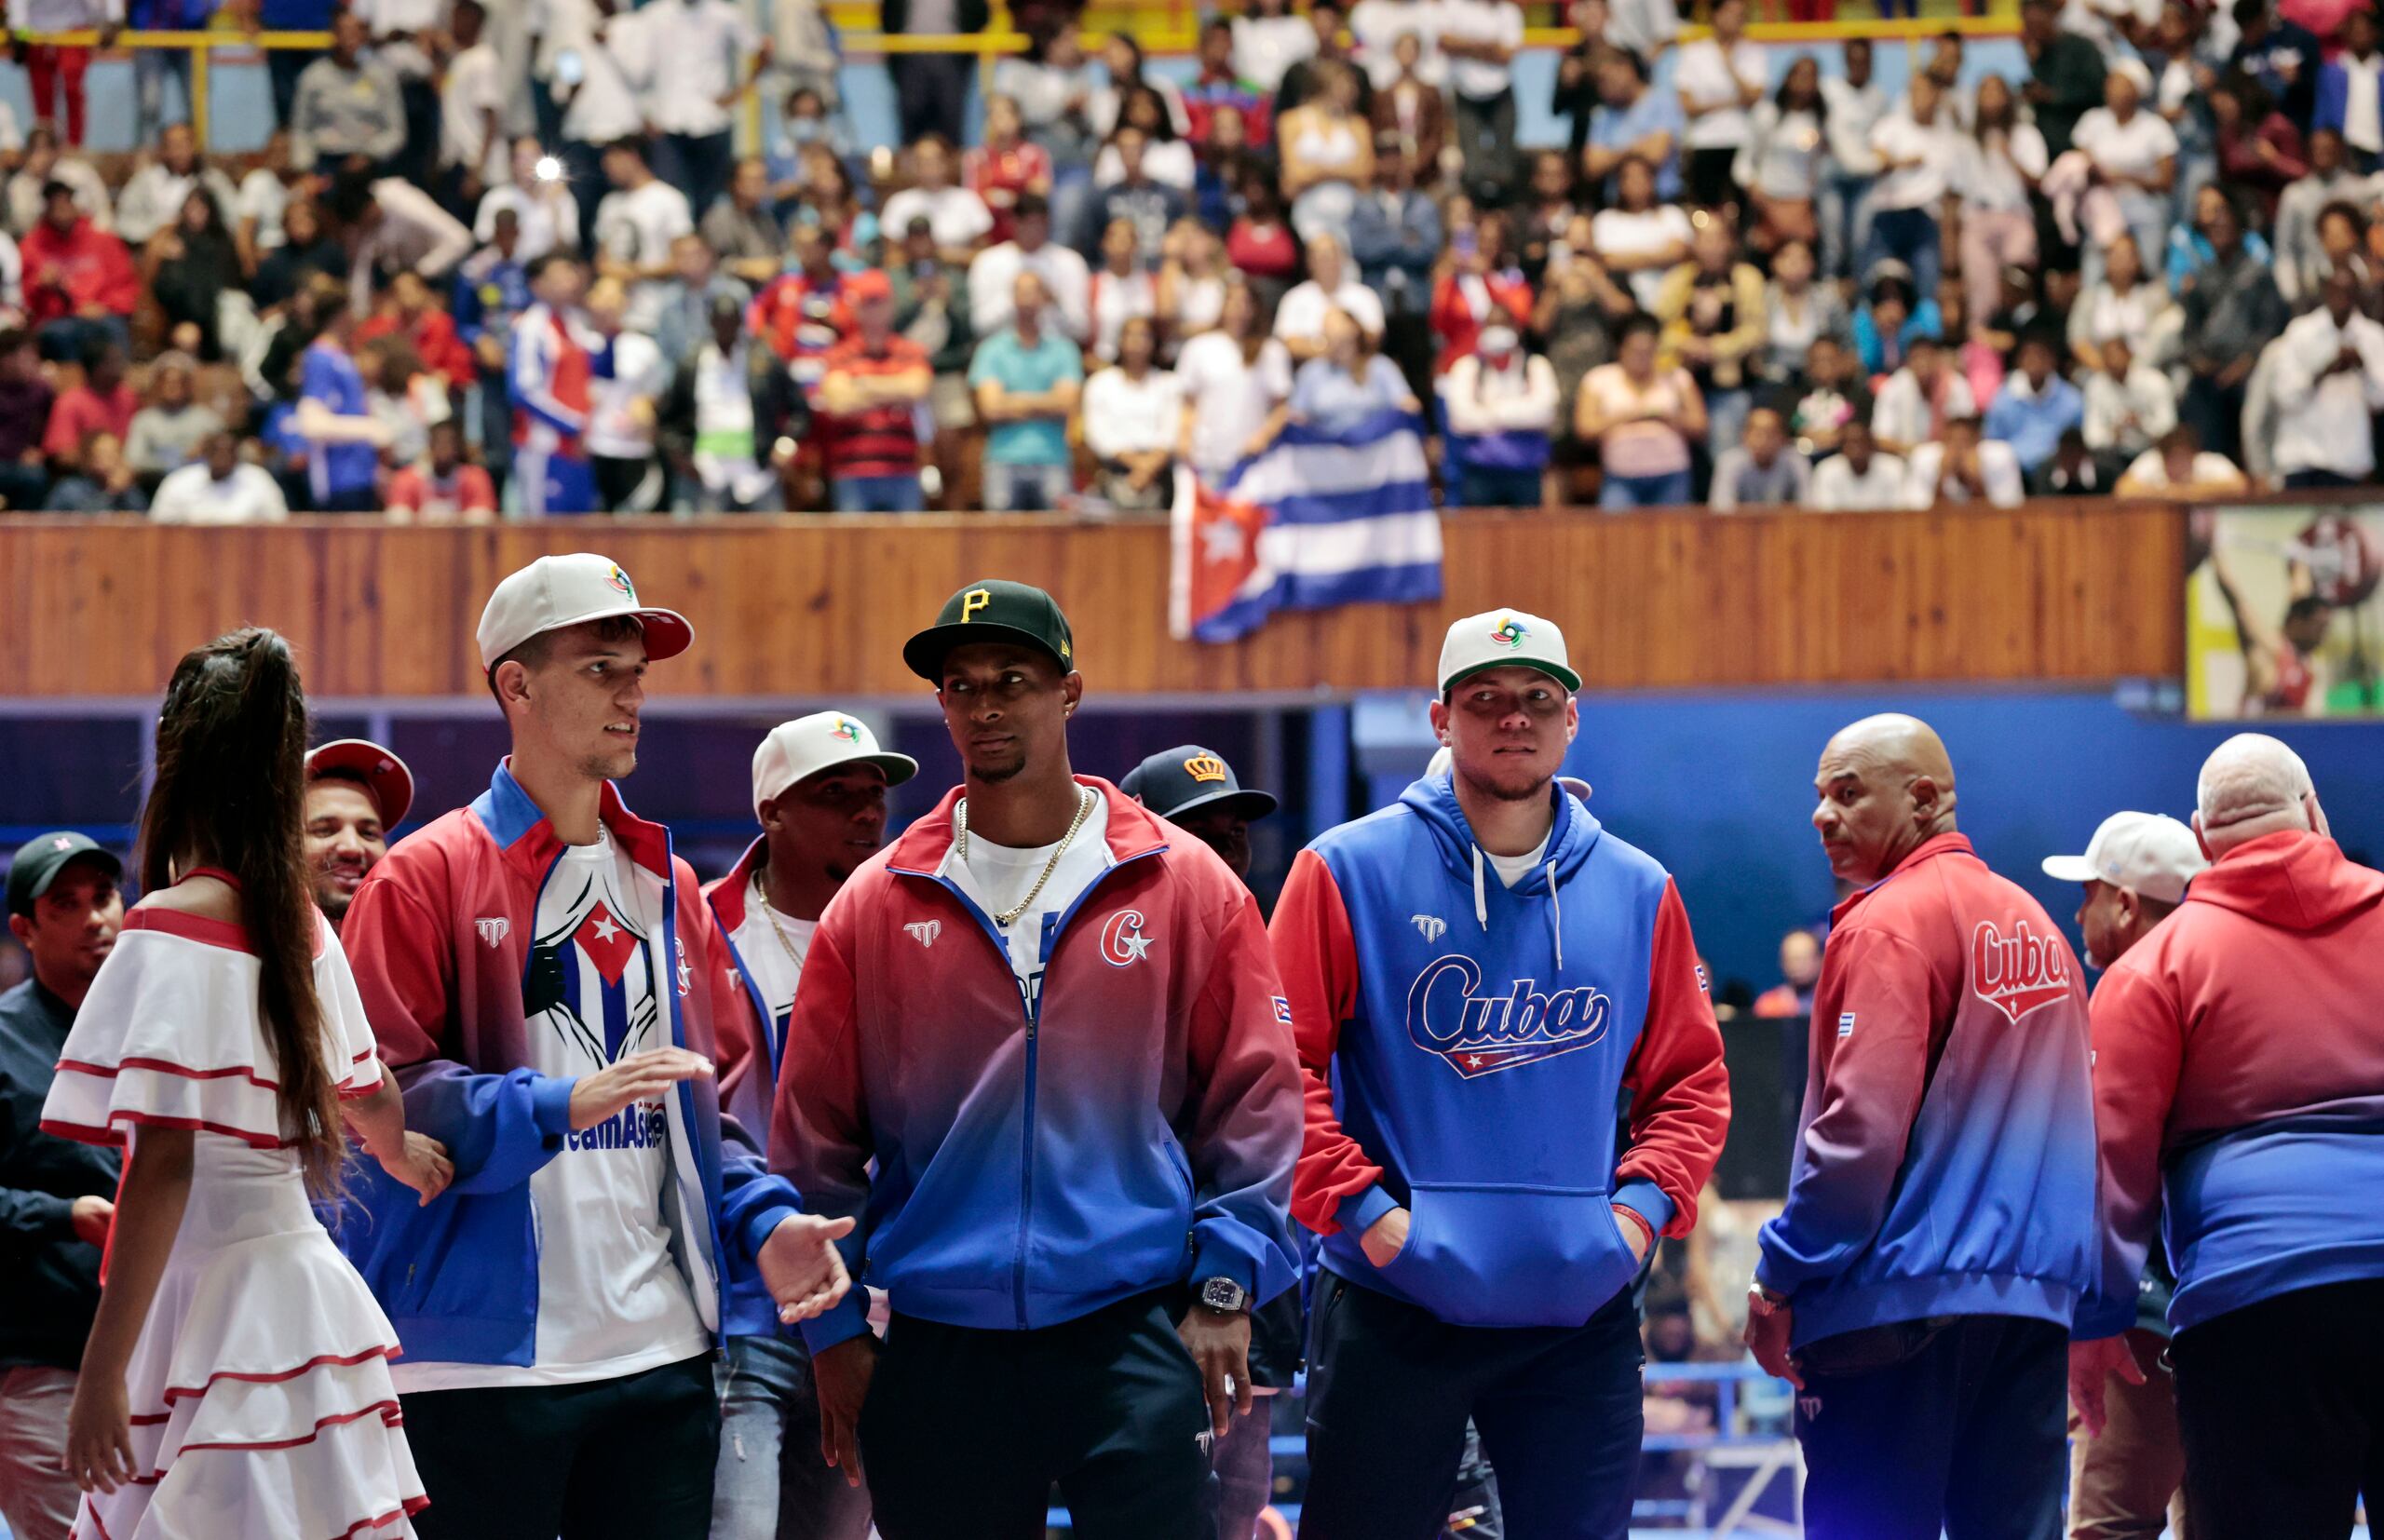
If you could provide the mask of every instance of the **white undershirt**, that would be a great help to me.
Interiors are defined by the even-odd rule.
[[[391,1366],[400,1392],[574,1384],[617,1378],[703,1355],[711,1346],[687,1280],[671,1256],[661,1196],[670,1171],[667,1114],[659,1099],[633,1104],[603,1124],[566,1135],[564,1148],[529,1180],[538,1247],[538,1294],[534,1361],[528,1366],[398,1362]],[[565,846],[540,890],[534,945],[556,949],[562,1001],[526,1020],[527,1066],[549,1076],[577,1077],[595,1073],[623,1055],[670,1045],[667,1000],[655,989],[664,931],[642,898],[649,881],[603,831],[594,844]]]
[[[1095,793],[1090,810],[1032,905],[1002,931],[1013,969],[1030,1004],[1038,995],[1043,966],[1045,917],[1064,913],[1112,865],[1105,837],[1106,803]],[[974,832],[968,836],[966,861],[961,860],[957,841],[947,855],[940,874],[955,884],[992,922],[1023,899],[1052,858],[1059,842],[1032,849],[1000,846]]]
[[[1510,889],[1519,882],[1542,865],[1553,831],[1552,823],[1550,831],[1532,851],[1519,856],[1500,856],[1485,850],[1482,853],[1497,873],[1504,886]]]
[[[744,920],[732,936],[737,951],[781,1036],[799,984],[801,968],[820,922],[799,919],[777,910],[765,899],[758,870],[750,885]]]

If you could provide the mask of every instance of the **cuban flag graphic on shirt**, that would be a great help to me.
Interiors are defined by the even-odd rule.
[[[651,940],[618,913],[617,906],[598,883],[589,880],[583,890],[565,900],[563,919],[534,939],[524,999],[532,1020],[545,1019],[591,1071],[606,1067],[627,1054],[660,1046]]]

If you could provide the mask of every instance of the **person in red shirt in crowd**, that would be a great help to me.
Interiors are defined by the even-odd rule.
[[[403,271],[393,277],[384,307],[357,329],[356,341],[359,345],[385,337],[400,337],[411,345],[427,371],[437,375],[452,392],[467,387],[477,376],[472,352],[462,341],[451,315],[435,301],[429,283],[414,271]]]
[[[1452,236],[1450,253],[1435,281],[1429,320],[1439,344],[1434,372],[1444,373],[1457,359],[1472,352],[1482,331],[1502,309],[1521,317],[1533,314],[1533,293],[1509,245],[1507,222],[1503,214],[1484,213],[1470,229],[1460,227]]]
[[[78,358],[94,339],[129,345],[129,318],[141,295],[138,273],[122,240],[94,224],[76,206],[74,187],[55,178],[44,185],[42,219],[20,244],[27,319],[40,337],[45,356],[59,359]]]
[[[1239,77],[1234,70],[1232,22],[1221,16],[1213,18],[1203,26],[1199,46],[1199,71],[1195,80],[1181,91],[1187,122],[1185,137],[1195,143],[1207,142],[1212,119],[1219,108],[1233,108],[1240,114],[1248,144],[1264,147],[1271,136],[1270,99],[1253,83]]]
[[[399,470],[391,477],[385,498],[391,514],[414,514],[429,520],[487,521],[495,518],[496,499],[493,481],[487,470],[466,460],[463,431],[459,421],[452,418],[434,425],[428,429],[427,455],[420,461]]]
[[[1024,139],[1023,119],[1015,98],[996,93],[986,98],[982,144],[967,150],[963,163],[965,185],[983,200],[995,221],[987,241],[996,244],[1015,240],[1015,206],[1020,194],[1027,192],[1049,197],[1052,178],[1052,164],[1046,149]]]
[[[1814,931],[1801,927],[1788,931],[1780,943],[1779,959],[1781,981],[1761,993],[1752,1007],[1756,1018],[1780,1020],[1809,1016],[1821,968],[1822,947]]]
[[[892,330],[893,299],[887,275],[872,269],[851,277],[842,291],[856,328],[827,352],[818,400],[826,463],[833,482],[835,511],[842,513],[909,513],[925,507],[919,474],[919,412],[932,387],[932,371],[924,347]]]
[[[79,467],[83,446],[91,434],[104,432],[121,440],[129,432],[131,420],[141,404],[138,393],[126,382],[129,358],[124,345],[110,341],[89,348],[83,357],[85,382],[61,395],[51,412],[42,448],[61,473]]]
[[[1230,224],[1226,242],[1227,258],[1233,266],[1255,281],[1270,286],[1269,294],[1277,297],[1299,276],[1302,261],[1301,249],[1283,216],[1280,196],[1270,174],[1253,170],[1240,184],[1245,211]]]
[[[833,265],[833,248],[828,233],[817,224],[799,224],[792,237],[797,266],[765,287],[755,300],[749,316],[749,329],[782,360],[806,394],[815,391],[824,373],[824,356],[853,326],[853,317],[844,290],[853,278]]]

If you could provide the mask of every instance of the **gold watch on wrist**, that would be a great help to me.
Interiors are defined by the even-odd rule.
[[[1757,1317],[1768,1316],[1789,1304],[1789,1297],[1768,1288],[1758,1278],[1751,1281],[1748,1292],[1750,1315]]]

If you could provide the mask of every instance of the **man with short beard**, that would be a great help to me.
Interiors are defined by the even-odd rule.
[[[767,735],[752,759],[752,797],[763,831],[727,874],[703,889],[719,926],[742,1010],[723,1009],[720,1064],[722,1103],[748,1129],[767,1130],[792,1010],[805,960],[827,905],[883,842],[888,789],[916,775],[915,760],[882,750],[870,728],[851,715],[832,709],[781,723]],[[868,1497],[835,1475],[823,1462],[820,1410],[805,1344],[779,1333],[767,1292],[751,1274],[732,1268],[722,1392],[723,1441],[714,1485],[712,1540],[865,1540],[871,1526]]]
[[[307,754],[304,832],[305,853],[314,874],[314,896],[318,906],[336,933],[363,878],[387,853],[389,833],[410,811],[414,790],[411,771],[392,751],[369,740],[345,739],[322,744]]]
[[[1219,858],[1103,781],[1072,774],[1066,736],[1084,687],[1068,623],[1050,595],[1022,584],[986,579],[956,591],[902,655],[934,686],[967,781],[855,875],[826,911],[806,954],[779,1086],[770,1156],[822,1213],[860,1214],[851,1270],[888,1292],[893,1319],[881,1349],[858,1295],[807,1326],[830,1460],[869,1488],[877,1529],[888,1540],[1039,1540],[1053,1483],[1090,1540],[1203,1540],[1210,1444],[1252,1408],[1249,1310],[1293,1287],[1296,1265],[1284,1215],[1297,1144],[1298,1095],[1286,1008],[1255,902]]]
[[[2085,1540],[2108,1535],[2158,1536],[2166,1527],[2185,1473],[2174,1383],[2165,1357],[2171,1335],[2165,1316],[2175,1287],[2164,1256],[2148,1257],[2134,1298],[2134,1322],[2123,1338],[2129,1362],[2100,1376],[2103,1428],[2090,1435],[2076,1394],[2070,1411],[2069,1533]],[[2209,866],[2190,829],[2170,817],[2122,811],[2103,820],[2081,856],[2048,857],[2039,865],[2047,876],[2084,885],[2078,915],[2088,966],[2107,971],[2183,903],[2190,881]]]
[[[1862,719],[1833,736],[1820,759],[1812,819],[1834,875],[1857,890],[1835,908],[1811,1009],[1808,1080],[1785,1209],[1763,1227],[1744,1338],[1760,1365],[1798,1387],[1796,1427],[1808,1466],[1804,1519],[1811,1540],[1934,1540],[1942,1533],[2051,1540],[2060,1533],[2065,1436],[2064,1376],[2069,1324],[2098,1281],[2093,1120],[2081,972],[2061,932],[2032,897],[1989,870],[1957,829],[1954,767],[1937,733],[1913,717],[1890,714]]]
[[[0,1252],[7,1261],[0,1269],[0,1517],[20,1540],[67,1540],[77,1511],[77,1483],[62,1467],[71,1405],[101,1294],[100,1273],[122,1164],[118,1151],[41,1133],[38,1127],[63,1047],[84,999],[123,925],[118,858],[81,833],[60,831],[38,835],[15,852],[7,877],[7,925],[31,955],[32,976],[0,995]]]
[[[1430,723],[1453,756],[1450,773],[1416,781],[1394,806],[1327,832],[1296,858],[1271,925],[1299,1046],[1307,1126],[1294,1192],[1295,1216],[1326,1238],[1311,1306],[1307,1492],[1301,1527],[1316,1540],[1429,1540],[1447,1519],[1470,1416],[1492,1466],[1510,1533],[1618,1540],[1627,1533],[1643,1428],[1637,1280],[1659,1235],[1686,1236],[1729,1120],[1722,1044],[1686,912],[1668,872],[1604,828],[1555,777],[1578,728],[1578,679],[1554,623],[1514,609],[1458,620],[1443,642]],[[1629,1133],[1618,1149],[1616,1107]]]
[[[648,665],[685,651],[693,630],[679,614],[643,603],[626,572],[601,555],[544,556],[498,584],[478,625],[477,647],[511,743],[486,792],[394,848],[359,888],[343,931],[359,994],[406,1100],[408,1122],[454,1152],[455,1186],[430,1207],[367,1172],[355,1180],[342,1242],[402,1335],[407,1355],[393,1370],[416,1464],[435,1508],[413,1521],[423,1540],[706,1539],[720,1426],[711,1364],[724,1337],[731,1270],[757,1270],[786,1325],[843,1299],[848,1280],[832,1241],[851,1227],[801,1213],[795,1190],[765,1171],[752,1138],[721,1112],[714,1087],[715,1022],[729,973],[714,921],[668,829],[632,815],[615,783],[637,767]]]

